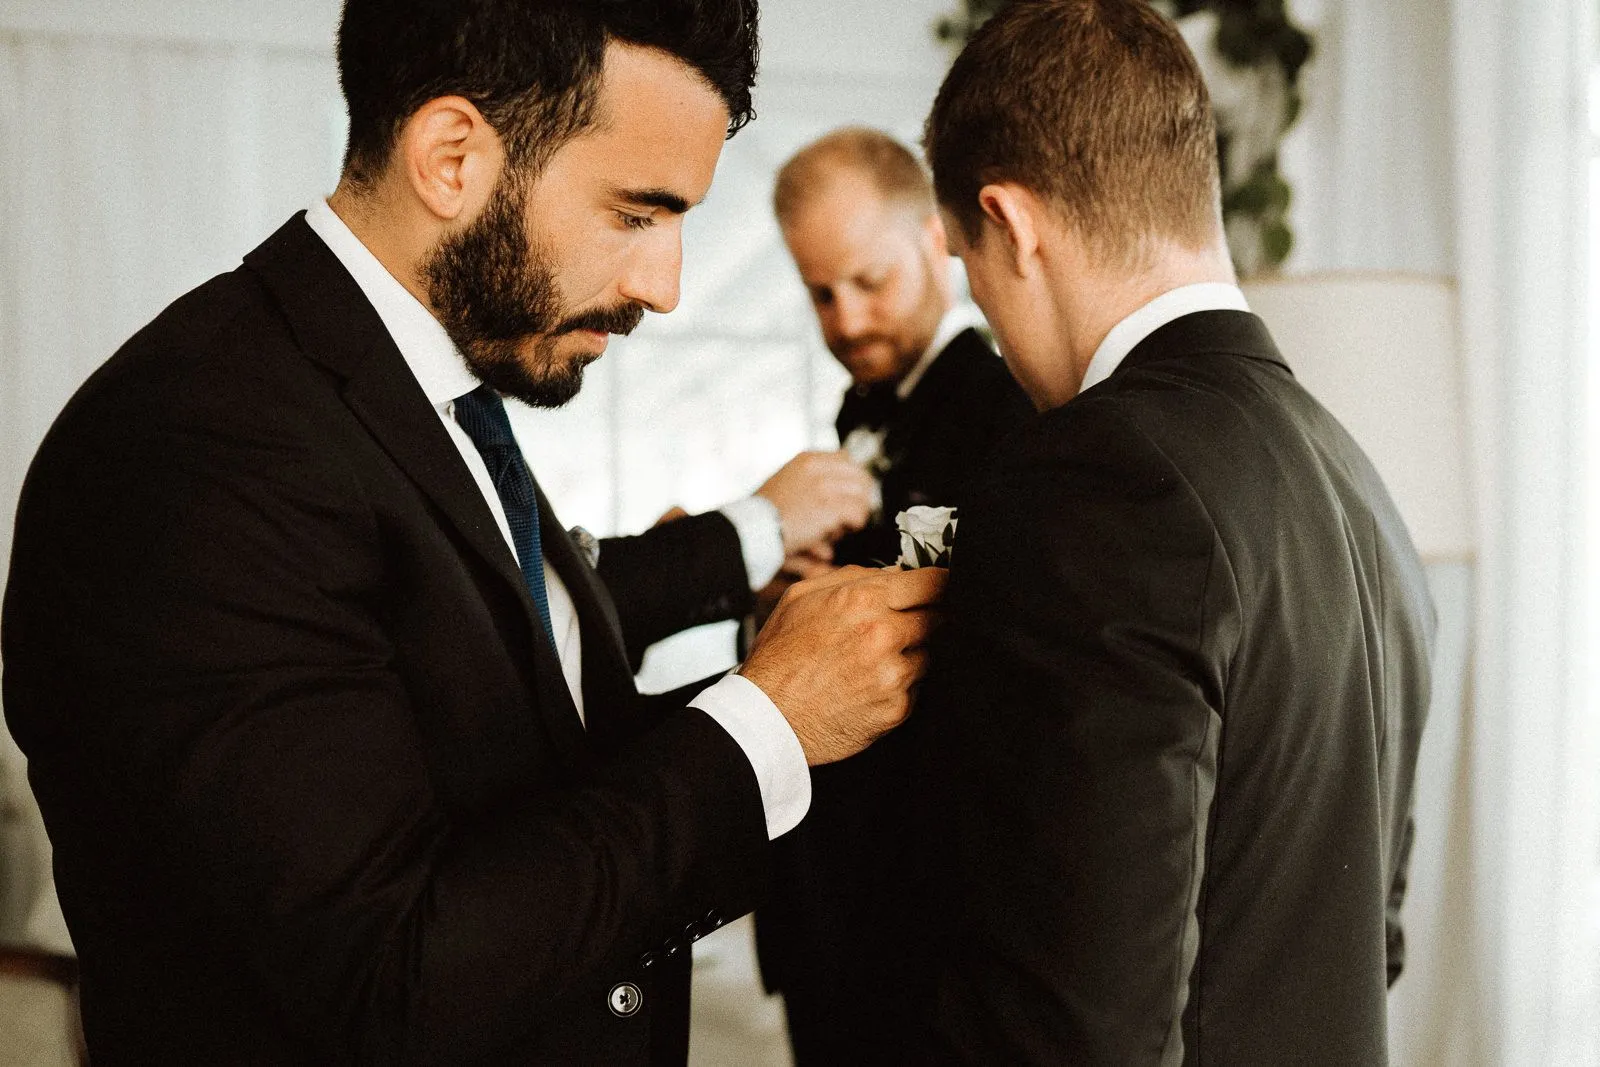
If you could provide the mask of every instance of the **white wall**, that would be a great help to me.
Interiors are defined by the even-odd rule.
[[[240,45],[330,54],[342,0],[137,0],[123,4],[109,0],[10,0],[0,15],[0,29],[37,38],[41,36],[95,37],[110,39]]]

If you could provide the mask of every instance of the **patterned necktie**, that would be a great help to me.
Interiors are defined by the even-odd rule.
[[[537,501],[531,475],[515,438],[501,397],[488,385],[481,386],[454,401],[456,421],[472,440],[484,461],[504,509],[524,579],[548,635],[554,640],[545,580]]]

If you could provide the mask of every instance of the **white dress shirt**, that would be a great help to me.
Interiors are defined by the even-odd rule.
[[[1226,283],[1197,283],[1169,291],[1146,304],[1113,327],[1096,351],[1087,370],[1079,394],[1108,379],[1131,351],[1158,329],[1186,315],[1209,310],[1226,310],[1249,311],[1245,296],[1238,286]]]
[[[306,221],[347,269],[379,315],[416,380],[439,415],[515,557],[515,548],[503,507],[480,453],[455,418],[455,399],[480,386],[441,324],[382,264],[324,201],[319,200],[306,212]],[[756,773],[769,836],[774,839],[797,825],[808,810],[811,796],[810,774],[801,744],[783,715],[761,689],[741,676],[729,675],[696,697],[690,704],[708,714],[741,746]],[[782,551],[775,510],[768,501],[752,498],[757,504],[742,503],[724,511],[739,532],[753,587],[765,585],[781,565]],[[578,616],[569,591],[546,559],[544,565],[553,633],[564,677],[581,719],[585,714],[582,687],[582,650]],[[777,561],[765,578],[751,564],[746,531],[759,546],[765,533],[777,534]],[[756,563],[765,569],[771,548],[764,557],[758,547]]]

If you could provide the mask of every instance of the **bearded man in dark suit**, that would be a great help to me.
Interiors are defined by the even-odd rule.
[[[798,152],[778,173],[774,195],[775,212],[829,349],[853,378],[836,423],[842,447],[881,479],[881,517],[833,545],[833,563],[870,564],[894,561],[900,553],[894,515],[914,505],[960,506],[997,440],[1033,415],[1032,407],[987,342],[954,305],[948,253],[928,176],[911,152],[881,131],[855,127],[836,130]],[[815,774],[811,816],[776,845],[774,890],[757,915],[759,957],[768,986],[783,992],[791,1040],[798,1065],[900,1063],[919,1007],[907,997],[904,907],[894,891],[908,822],[906,766],[889,738],[882,745]]]
[[[53,840],[60,900],[81,959],[84,1030],[95,1063],[680,1064],[686,1059],[689,944],[751,906],[766,872],[768,842],[804,817],[809,767],[854,754],[905,715],[937,578],[849,570],[794,588],[739,672],[700,691],[648,701],[635,694],[614,606],[591,566],[550,510],[510,429],[502,396],[550,407],[570,398],[609,337],[677,304],[682,215],[705,195],[726,136],[749,118],[756,46],[755,0],[515,3],[348,0],[337,45],[351,138],[338,191],[288,222],[235,269],[183,297],[125,345],[70,402],[40,449],[23,490],[4,614],[5,706]]]
[[[838,539],[831,555],[836,564],[883,564],[900,555],[894,515],[915,505],[956,506],[995,443],[1033,410],[971,318],[955,307],[947,243],[926,171],[908,149],[882,131],[849,126],[832,132],[797,152],[778,172],[773,205],[787,246],[810,297],[825,344],[852,378],[835,423],[842,448],[881,480],[881,521]]]
[[[1412,541],[1371,463],[1342,427],[1302,387],[1237,288],[1221,228],[1213,119],[1197,66],[1174,27],[1142,0],[1015,0],[981,28],[950,71],[927,124],[927,146],[946,223],[1007,363],[1044,415],[1008,441],[962,512],[942,630],[910,743],[924,764],[925,870],[922,939],[938,975],[924,1012],[940,1048],[916,1061],[985,1064],[1380,1064],[1386,1061],[1386,990],[1401,968],[1399,912],[1410,837],[1413,774],[1429,691],[1433,612]]]

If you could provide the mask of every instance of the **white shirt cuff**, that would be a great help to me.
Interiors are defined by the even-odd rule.
[[[740,745],[756,774],[770,841],[797,827],[807,812],[811,801],[811,776],[804,752],[790,725],[772,701],[757,685],[740,675],[730,674],[698,695],[690,704],[713,718]]]
[[[753,591],[761,590],[776,577],[784,561],[784,553],[780,515],[775,505],[764,497],[754,495],[725,506],[719,510],[734,526],[738,536],[750,586]]]

